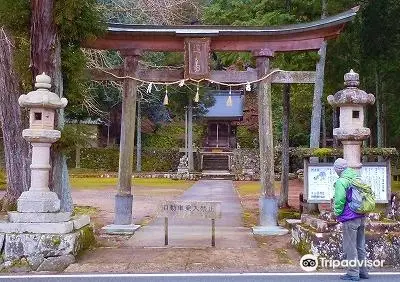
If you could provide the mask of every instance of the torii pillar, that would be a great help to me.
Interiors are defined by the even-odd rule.
[[[271,77],[259,82],[257,91],[258,101],[259,142],[260,154],[260,170],[261,192],[259,203],[260,215],[259,226],[253,227],[253,233],[256,235],[284,235],[289,231],[277,225],[278,201],[275,195],[274,188],[274,158],[273,135],[272,118],[271,95]],[[270,60],[274,55],[273,51],[267,49],[263,49],[252,53],[256,57],[257,77],[261,78],[267,75],[270,71]]]
[[[115,215],[113,224],[103,227],[106,233],[113,234],[132,234],[141,226],[132,224],[132,209],[133,205],[132,184],[132,177],[135,130],[136,113],[137,91],[137,81],[125,77],[124,81],[122,103],[121,129],[120,142],[119,167],[117,193],[115,197]],[[136,77],[137,68],[140,55],[140,51],[136,50],[132,50],[121,53],[124,57],[124,76]]]

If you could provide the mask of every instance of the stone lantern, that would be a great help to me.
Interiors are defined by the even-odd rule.
[[[340,108],[340,127],[333,129],[333,134],[337,139],[341,141],[343,145],[344,157],[348,162],[349,166],[355,169],[360,169],[362,165],[361,162],[361,148],[362,142],[370,136],[370,129],[365,127],[364,126],[364,110],[367,104],[374,104],[375,100],[374,95],[365,93],[365,91],[358,89],[359,83],[359,74],[354,72],[352,69],[350,72],[344,75],[344,84],[346,88],[337,92],[333,95],[328,96],[328,101],[331,106]]]
[[[8,212],[8,220],[0,220],[0,241],[2,245],[0,252],[2,258],[0,268],[7,271],[39,271],[62,271],[69,265],[75,262],[75,256],[82,250],[88,247],[93,241],[94,236],[90,223],[90,218],[86,215],[78,215],[71,217],[71,212],[60,212],[60,200],[55,192],[51,192],[49,188],[50,150],[51,145],[61,137],[60,131],[54,129],[54,117],[57,109],[64,108],[67,104],[67,100],[49,91],[51,87],[51,78],[43,73],[37,76],[35,86],[36,90],[20,96],[19,103],[22,107],[27,107],[30,111],[30,128],[23,130],[22,134],[24,139],[32,144],[31,183],[29,190],[22,193],[17,202],[17,212]]]
[[[51,87],[51,78],[44,73],[36,77],[35,90],[20,96],[18,101],[21,107],[25,107],[30,109],[30,128],[23,130],[23,138],[32,144],[31,184],[29,190],[22,193],[17,202],[17,209],[19,213],[10,213],[10,221],[16,220],[20,222],[32,222],[32,217],[35,217],[35,222],[41,222],[58,221],[56,216],[51,218],[42,213],[56,213],[60,211],[60,201],[55,192],[51,192],[49,188],[50,152],[50,146],[61,137],[60,131],[54,129],[54,118],[56,109],[64,108],[67,104],[67,99],[61,98],[57,95],[49,90]],[[70,213],[60,213],[62,216],[62,221],[68,220]]]

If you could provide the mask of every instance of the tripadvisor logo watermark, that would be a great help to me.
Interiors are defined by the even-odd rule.
[[[311,254],[307,254],[302,257],[300,261],[300,265],[303,270],[308,272],[315,271],[319,266],[323,268],[330,268],[334,269],[339,268],[355,267],[380,268],[384,266],[384,260],[367,260],[369,259],[361,260],[356,259],[352,260],[339,260],[327,259],[323,257],[318,257]]]

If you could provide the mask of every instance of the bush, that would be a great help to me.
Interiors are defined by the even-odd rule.
[[[93,169],[114,172],[118,172],[119,162],[119,148],[83,148],[81,151],[81,160],[80,167],[86,169]],[[175,171],[179,163],[180,154],[178,148],[169,149],[151,148],[142,148],[142,171]],[[75,167],[75,152],[68,152],[68,167]],[[136,166],[136,156],[133,157],[133,165],[134,171]]]
[[[0,169],[0,190],[5,190],[7,185],[7,177],[6,172],[2,169]]]
[[[183,122],[173,122],[168,124],[163,125],[156,130],[155,133],[145,134],[143,136],[142,146],[149,148],[162,148],[166,149],[171,148],[183,148],[185,143],[185,128]],[[198,146],[200,146],[203,138],[204,132],[204,128],[202,124],[193,124],[193,142]]]
[[[257,148],[258,146],[258,137],[259,139],[258,132],[256,132],[250,131],[250,130],[243,126],[238,126],[237,129],[237,135],[236,133],[237,141],[241,148]]]

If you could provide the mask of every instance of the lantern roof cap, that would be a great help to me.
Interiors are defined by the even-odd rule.
[[[21,95],[18,100],[20,106],[30,108],[48,108],[53,109],[64,108],[68,102],[66,98],[61,98],[56,94],[50,91],[51,85],[51,78],[43,72],[42,74],[36,76],[36,81],[35,86],[36,90],[32,91],[25,95]]]
[[[345,88],[337,92],[333,95],[329,95],[327,99],[330,105],[334,106],[353,105],[361,105],[374,104],[375,98],[373,94],[366,93],[365,91],[358,88],[359,84],[359,74],[355,72],[351,69],[350,71],[344,75],[344,82]]]

